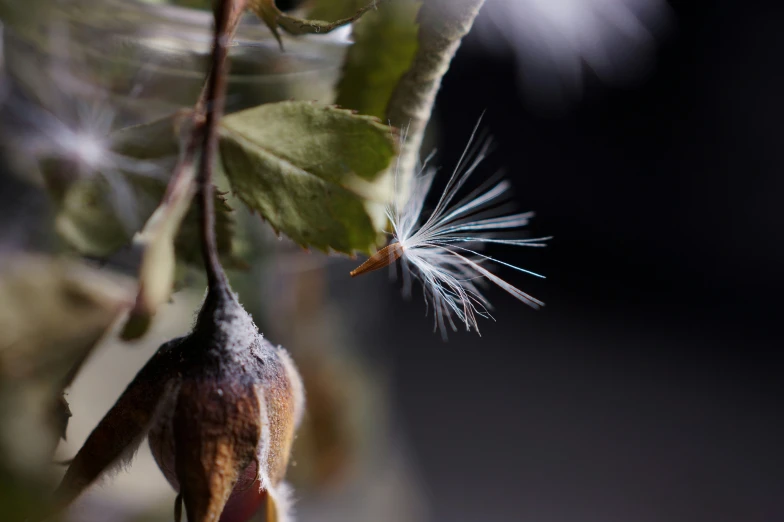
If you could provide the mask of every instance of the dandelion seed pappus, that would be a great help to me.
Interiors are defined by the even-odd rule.
[[[463,323],[469,332],[472,328],[479,333],[478,317],[491,318],[489,302],[478,286],[489,281],[536,310],[544,306],[543,302],[522,291],[482,266],[496,264],[540,278],[545,276],[478,252],[484,244],[543,247],[550,237],[527,239],[507,239],[500,234],[525,227],[533,216],[532,212],[506,214],[497,208],[508,196],[512,184],[505,180],[483,184],[453,204],[457,195],[464,191],[465,183],[488,155],[490,140],[477,140],[480,118],[432,213],[423,216],[423,207],[437,170],[428,166],[430,157],[418,168],[408,190],[398,190],[403,184],[398,179],[400,172],[395,172],[396,198],[386,211],[392,230],[392,242],[376,253],[349,274],[353,277],[388,266],[401,259],[405,293],[409,292],[412,277],[422,283],[426,305],[433,305],[435,327],[446,340],[447,326],[457,332],[457,323]]]

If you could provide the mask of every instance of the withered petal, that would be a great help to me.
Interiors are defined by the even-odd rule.
[[[101,475],[108,470],[124,456],[131,455],[143,438],[154,417],[161,398],[172,375],[171,349],[180,341],[176,339],[163,345],[138,373],[114,405],[91,433],[72,461],[54,495],[52,511],[57,512],[65,508]]]
[[[211,383],[193,379],[184,379],[180,387],[173,420],[176,461],[176,473],[189,522],[212,522],[218,520],[243,471],[257,460],[257,446],[261,437],[261,431],[259,406],[252,387],[236,382]]]

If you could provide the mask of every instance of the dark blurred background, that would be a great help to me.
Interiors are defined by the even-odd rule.
[[[784,520],[784,424],[781,419],[784,398],[780,295],[784,288],[783,194],[784,48],[784,7],[763,1],[672,1],[666,30],[660,32],[653,58],[631,84],[610,86],[585,69],[580,97],[568,105],[545,108],[526,95],[514,50],[497,43],[491,49],[478,33],[467,37],[446,77],[437,103],[433,139],[439,150],[438,162],[447,172],[455,164],[479,116],[497,144],[485,174],[503,164],[523,210],[535,210],[532,236],[554,236],[547,249],[490,249],[493,255],[548,276],[543,281],[504,269],[502,276],[548,304],[536,312],[500,291],[489,290],[496,320],[480,323],[482,334],[451,332],[447,343],[434,332],[418,291],[409,303],[382,274],[351,280],[346,274],[353,264],[339,261],[329,273],[330,295],[336,297],[356,343],[389,378],[393,408],[392,434],[408,450],[417,488],[428,506],[429,520],[440,522],[769,522]],[[13,178],[5,178],[0,198],[4,215],[47,212],[44,198]],[[25,245],[30,231],[17,227],[0,235],[3,244]]]
[[[773,2],[672,2],[672,20],[648,72],[632,86],[609,88],[586,71],[582,100],[561,111],[543,111],[522,99],[513,52],[492,53],[473,35],[466,40],[445,80],[437,105],[439,164],[453,166],[481,112],[486,110],[484,124],[496,139],[496,161],[506,165],[522,208],[535,210],[534,234],[555,236],[546,250],[493,250],[504,259],[546,274],[546,281],[504,272],[512,281],[548,304],[542,311],[534,312],[500,291],[490,293],[497,321],[482,324],[482,338],[460,331],[444,343],[432,331],[418,293],[410,304],[395,295],[385,303],[384,321],[355,325],[375,354],[392,365],[397,417],[414,455],[434,521],[627,522],[784,521],[783,341],[780,324],[784,253],[782,234],[784,79],[782,68],[784,9]],[[385,293],[375,281],[335,282],[351,308]]]

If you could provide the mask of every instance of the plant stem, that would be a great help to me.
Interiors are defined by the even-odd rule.
[[[404,179],[408,179],[413,173],[419,160],[419,151],[421,147],[425,129],[430,118],[437,93],[440,87],[442,78],[449,68],[450,63],[460,44],[462,39],[470,30],[484,0],[424,0],[418,16],[420,26],[418,36],[418,49],[411,66],[398,82],[387,107],[387,118],[393,125],[406,131],[404,144],[400,154],[400,172]]]
[[[212,180],[215,161],[217,160],[218,126],[224,110],[228,69],[228,46],[245,6],[245,0],[222,0],[216,5],[214,35],[211,62],[211,70],[203,97],[206,112],[202,137],[202,150],[197,177],[200,197],[201,239],[202,254],[205,267],[210,293],[228,291],[228,281],[218,255],[215,227],[214,188]],[[202,108],[200,103],[196,108]]]
[[[223,114],[226,90],[228,46],[238,26],[246,6],[246,0],[221,0],[216,6],[213,45],[209,73],[206,81],[190,117],[191,128],[180,159],[174,169],[161,204],[167,204],[179,191],[188,190],[191,183],[196,182],[200,200],[200,231],[202,255],[208,281],[208,288],[214,292],[228,289],[228,281],[219,259],[215,231],[214,189],[212,181],[214,164],[217,153],[218,124]],[[195,181],[190,175],[191,169],[201,145],[202,153]]]

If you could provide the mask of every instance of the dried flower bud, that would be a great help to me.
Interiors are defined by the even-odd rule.
[[[226,506],[226,512],[221,520],[246,521],[284,477],[296,426],[301,415],[303,394],[298,374],[285,351],[273,346],[262,338],[249,316],[234,297],[206,301],[193,333],[179,342],[179,374],[161,405],[161,412],[150,432],[149,439],[153,455],[172,486],[182,495],[189,521],[216,521]]]
[[[304,408],[304,394],[298,373],[285,350],[264,340],[249,315],[226,287],[209,292],[191,335],[165,343],[141,371],[81,448],[58,489],[60,507],[69,502],[123,454],[149,430],[149,443],[156,461],[167,479],[179,494],[175,512],[179,513],[181,499],[189,522],[245,522],[261,507],[266,505],[269,520],[280,520],[285,514],[284,477],[295,432]]]

